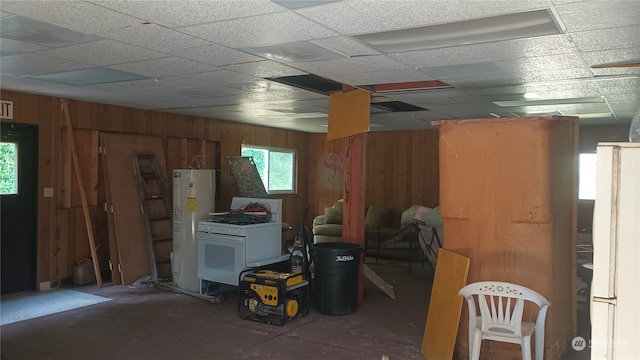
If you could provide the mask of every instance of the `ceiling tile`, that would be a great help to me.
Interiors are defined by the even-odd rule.
[[[286,76],[304,75],[307,73],[294,68],[277,62],[266,60],[259,61],[235,65],[223,66],[222,68],[226,70],[234,71],[256,77],[263,78]]]
[[[503,69],[505,73],[517,73],[517,74],[525,72],[543,72],[562,69],[569,69],[585,67],[585,64],[582,58],[576,54],[566,54],[562,55],[542,56],[520,58],[516,59],[496,61],[496,65]]]
[[[14,40],[6,38],[2,38],[0,42],[0,56],[5,56],[14,55],[46,49],[46,47],[38,45],[28,43]]]
[[[609,50],[590,52],[586,52],[582,54],[583,57],[588,66],[620,63],[627,62],[640,63],[640,46],[636,48],[632,48],[615,50]]]
[[[330,75],[369,72],[374,72],[394,70],[405,70],[410,68],[408,66],[386,56],[380,55],[374,55],[351,58],[346,58],[330,60],[293,63],[291,65],[308,72],[325,76]]]
[[[172,90],[186,87],[183,85],[163,80],[153,79],[144,79],[140,80],[126,81],[121,82],[109,83],[93,85],[86,87],[106,92],[110,92],[118,94],[133,94],[137,95],[142,94],[149,89],[153,89]]]
[[[117,12],[83,1],[9,1],[3,0],[2,5],[3,11],[48,22],[53,24],[89,34],[101,35],[103,33],[113,29],[122,28],[140,23],[139,19]]]
[[[635,74],[636,75],[640,75],[640,67],[624,67],[622,68],[614,68],[596,69],[592,69],[592,73],[596,76],[600,77],[601,76],[614,76],[618,75],[622,76]]]
[[[133,73],[141,74],[150,77],[161,78],[171,76],[187,74],[191,74],[211,71],[215,70],[215,67],[200,63],[175,57],[165,57],[167,58],[154,59],[109,66],[112,68]]]
[[[585,52],[618,49],[634,48],[636,49],[640,48],[640,26],[629,26],[625,27],[620,27],[579,32],[572,33],[571,36],[578,50]]]
[[[235,89],[242,92],[265,92],[286,91],[290,91],[295,90],[291,87],[274,81],[272,81],[261,79],[257,79],[253,82],[239,83],[227,84],[225,87],[229,89]]]
[[[222,70],[221,70],[204,73],[170,76],[163,77],[164,80],[194,86],[209,86],[215,84],[223,84],[240,83],[251,82],[255,80],[255,77],[250,76],[232,71]]]
[[[630,0],[592,0],[583,2],[558,5],[555,7],[563,22],[569,32],[575,32],[598,29],[612,28],[640,24],[640,1]]]
[[[304,40],[311,40],[336,36],[336,33],[294,13],[274,13],[265,15],[193,26],[181,28],[183,32],[208,40],[221,45],[237,48],[271,45]]]
[[[143,48],[165,52],[175,52],[183,49],[211,44],[204,40],[161,26],[154,24],[147,24],[139,23],[132,26],[111,30],[102,35],[129,44],[139,46]]]
[[[239,50],[267,59],[286,63],[314,61],[319,61],[342,58],[345,56],[309,41],[297,41],[273,45],[255,47],[244,47]]]
[[[412,117],[410,113],[404,113],[400,114],[396,113],[382,113],[370,115],[370,123],[384,126],[388,130],[407,130],[426,129],[430,125],[428,122]],[[372,131],[376,131],[376,127],[372,126]]]
[[[439,79],[444,80],[453,78],[468,77],[473,77],[478,74],[482,74],[485,76],[505,75],[505,71],[498,66],[493,62],[484,62],[482,63],[477,63],[453,65],[448,65],[431,67],[421,68],[420,71],[424,72],[433,79]]]
[[[228,96],[219,96],[207,98],[194,98],[183,100],[176,103],[178,104],[172,107],[174,108],[197,107],[210,107],[222,105],[236,105],[242,103],[242,96],[238,95],[232,95]]]
[[[339,36],[341,37],[334,37],[322,39],[313,40],[312,42],[319,45],[346,55],[350,57],[373,55],[377,55],[381,53],[349,37]]]
[[[0,67],[3,75],[23,76],[52,73],[66,71],[81,69],[90,67],[89,65],[67,60],[57,58],[38,54],[21,54],[17,55],[5,56],[1,58]]]
[[[634,77],[618,79],[601,79],[594,82],[601,90],[603,93],[611,95],[633,93],[640,93],[640,76],[636,76]]]
[[[246,17],[274,12],[283,10],[283,8],[268,0],[234,1],[136,1],[125,0],[123,1],[101,0],[92,2],[111,9],[154,23],[173,28]]]
[[[257,61],[265,61],[261,58],[238,50],[215,44],[210,44],[210,45],[194,47],[178,50],[180,51],[170,51],[173,55],[203,63],[216,66],[240,64]]]
[[[166,57],[167,55],[156,51],[145,49],[111,40],[101,40],[92,42],[48,50],[39,52],[39,54],[51,56],[69,60],[73,60],[99,66],[103,66]]]

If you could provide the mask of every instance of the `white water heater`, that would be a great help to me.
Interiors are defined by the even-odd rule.
[[[173,246],[172,261],[173,281],[175,286],[184,290],[199,293],[199,281],[197,275],[197,227],[199,221],[207,220],[209,213],[214,212],[215,198],[215,170],[209,169],[175,169],[173,173]]]

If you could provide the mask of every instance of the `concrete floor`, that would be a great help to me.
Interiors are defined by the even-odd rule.
[[[215,304],[190,296],[163,290],[105,284],[102,288],[92,285],[71,288],[114,299],[108,302],[0,327],[2,360],[43,359],[214,359],[218,360],[245,359],[287,359],[304,360],[323,359],[376,360],[387,354],[391,360],[426,359],[420,352],[424,330],[433,275],[428,266],[411,270],[393,265],[369,265],[382,277],[395,287],[396,300],[392,299],[367,280],[364,287],[365,300],[355,313],[347,315],[324,315],[311,308],[307,315],[279,327],[239,318],[237,310],[238,297],[234,292],[228,293],[223,304]],[[573,350],[566,359],[589,359],[588,349],[578,353]],[[583,336],[587,337],[588,321],[587,327],[581,326]]]

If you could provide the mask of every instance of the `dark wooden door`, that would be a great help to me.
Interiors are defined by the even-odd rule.
[[[3,187],[0,201],[1,225],[1,294],[7,294],[36,289],[36,250],[37,228],[37,180],[38,158],[38,129],[36,125],[19,124],[6,122],[2,122],[1,126],[2,156],[1,172],[3,177],[8,177],[14,180],[3,180]]]

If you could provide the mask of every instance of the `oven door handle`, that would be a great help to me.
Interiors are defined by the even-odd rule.
[[[219,234],[203,233],[199,233],[197,237],[198,241],[210,243],[224,244],[235,245],[241,245],[245,242],[245,237],[238,236],[234,236]]]

